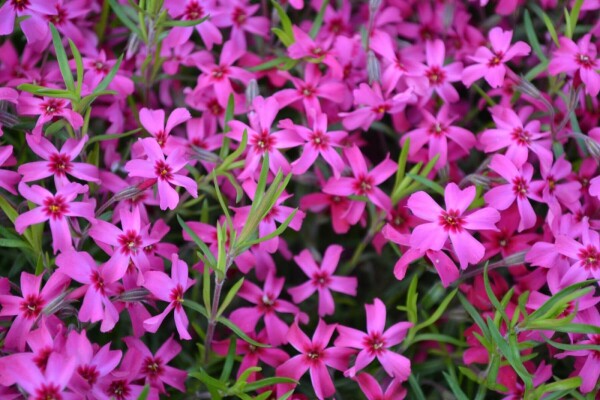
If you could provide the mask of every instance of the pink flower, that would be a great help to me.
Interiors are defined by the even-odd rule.
[[[500,215],[495,209],[488,207],[477,210],[469,214],[464,213],[476,197],[476,189],[473,185],[462,190],[454,183],[449,183],[445,190],[445,198],[446,210],[442,209],[427,193],[421,191],[413,194],[408,201],[408,207],[414,215],[428,222],[415,227],[411,235],[410,242],[411,247],[424,251],[429,250],[440,251],[449,237],[462,269],[466,268],[468,264],[476,264],[484,257],[485,247],[471,235],[467,230],[497,230],[495,223],[499,221]]]
[[[462,75],[462,81],[466,86],[470,86],[477,80],[483,77],[491,87],[496,88],[503,86],[506,72],[506,68],[505,63],[515,57],[526,56],[531,52],[530,46],[524,42],[519,41],[512,45],[511,44],[513,33],[511,30],[505,31],[500,27],[496,27],[490,30],[488,37],[491,45],[491,49],[483,46],[476,49],[474,56],[466,56],[477,63],[464,68]]]
[[[142,249],[157,242],[155,238],[150,237],[147,226],[142,227],[139,211],[136,209],[130,212],[123,209],[120,211],[121,229],[110,223],[99,219],[94,222],[88,234],[99,244],[99,246],[111,256],[104,266],[104,268],[114,271],[118,279],[124,276],[131,264],[138,268],[139,272],[143,272],[149,269],[149,262],[145,252]],[[140,284],[143,282],[143,275],[141,274],[137,277]]]
[[[208,16],[211,16],[202,23],[196,25],[192,27],[176,27],[169,32],[169,36],[173,35],[179,39],[176,43],[169,42],[169,37],[164,41],[172,47],[186,43],[195,29],[197,31],[208,50],[212,50],[214,44],[222,44],[222,35],[213,20],[218,19],[221,13],[212,1],[192,0],[171,0],[164,4],[171,17],[183,20],[198,20]]]
[[[499,210],[505,210],[516,201],[520,215],[519,232],[534,226],[536,221],[536,215],[528,199],[532,196],[530,192],[530,185],[533,174],[533,168],[530,163],[525,163],[520,169],[507,157],[503,155],[497,154],[492,159],[488,167],[497,173],[509,183],[491,188],[484,196],[485,201],[491,206]]]
[[[132,354],[144,360],[138,373],[139,377],[144,379],[147,384],[158,389],[159,393],[166,393],[165,384],[173,387],[182,392],[185,392],[185,382],[188,372],[166,365],[181,352],[181,346],[175,341],[171,335],[160,347],[154,355],[150,350],[140,339],[132,337],[127,337],[123,339],[128,348],[128,355]]]
[[[192,197],[196,198],[198,189],[195,181],[189,177],[176,173],[184,168],[187,163],[186,150],[182,148],[178,148],[171,152],[166,159],[163,152],[158,143],[154,138],[139,139],[149,159],[146,160],[136,159],[128,161],[124,168],[130,176],[156,179],[158,188],[158,194],[160,202],[160,207],[163,211],[168,208],[172,210],[176,208],[179,202],[179,196],[177,192],[171,185],[180,186],[184,187]]]
[[[596,231],[585,229],[582,236],[582,244],[565,235],[561,235],[557,236],[555,245],[558,252],[572,260],[576,260],[567,273],[567,275],[574,274],[582,270],[586,272],[586,278],[600,279],[600,235]],[[563,279],[569,279],[566,275]]]
[[[459,96],[457,91],[450,83],[460,81],[463,68],[462,63],[458,62],[454,62],[448,65],[444,65],[446,52],[444,42],[439,39],[425,42],[426,58],[426,66],[422,67],[421,75],[426,77],[429,82],[429,95],[424,98],[426,101],[435,91],[445,103],[453,103],[459,100]]]
[[[69,122],[74,129],[79,129],[83,124],[83,120],[82,116],[66,106],[70,103],[67,100],[59,98],[46,98],[42,99],[26,95],[22,95],[17,106],[18,113],[22,115],[35,115],[39,117],[32,132],[36,139],[41,138],[43,125],[57,117],[63,117]]]
[[[84,77],[84,81],[87,85],[89,89],[93,89],[97,87],[100,82],[107,76],[116,63],[117,59],[108,59],[104,50],[100,50],[99,52],[90,54],[82,59],[86,73]],[[109,90],[115,90],[122,96],[126,96],[132,94],[134,91],[134,84],[131,78],[125,75],[122,68],[120,68],[112,79],[108,87]],[[141,112],[143,109],[139,111],[141,116]]]
[[[294,25],[292,28],[293,34],[295,41],[287,49],[289,57],[293,59],[300,59],[304,58],[313,59],[317,59],[321,62],[329,67],[332,74],[335,77],[341,78],[343,76],[343,72],[341,66],[335,57],[334,52],[330,50],[332,40],[323,41],[318,42],[312,39],[306,32]]]
[[[485,130],[480,136],[480,140],[485,152],[490,153],[495,152],[503,148],[507,148],[505,155],[519,168],[527,161],[530,150],[536,154],[540,160],[541,164],[549,167],[552,162],[552,154],[548,149],[550,145],[549,134],[546,132],[540,132],[541,129],[540,122],[536,120],[524,124],[523,122],[531,111],[531,108],[523,109],[520,116],[511,109],[503,106],[495,106],[490,109],[492,116],[497,128]]]
[[[284,376],[297,380],[309,370],[312,386],[318,399],[322,400],[335,394],[335,388],[327,368],[328,366],[341,371],[347,367],[350,355],[354,353],[354,350],[338,347],[326,348],[337,325],[328,325],[322,320],[320,320],[311,341],[300,329],[297,323],[293,323],[287,335],[290,343],[300,354],[293,357],[278,367],[276,371],[277,376]],[[279,396],[294,388],[289,384],[283,384],[278,387],[277,392]]]
[[[414,324],[407,322],[398,322],[385,331],[386,317],[386,308],[384,303],[379,299],[375,297],[373,305],[365,305],[367,325],[367,334],[350,327],[338,325],[337,329],[340,336],[335,341],[335,346],[352,348],[360,350],[356,358],[354,366],[345,372],[346,376],[354,377],[356,373],[370,364],[375,358],[379,360],[385,371],[391,376],[401,382],[406,381],[411,373],[410,359],[389,350],[392,347],[402,342],[407,332]]]
[[[394,378],[389,384],[384,392],[374,377],[366,373],[361,373],[355,378],[367,400],[403,400],[406,396],[406,390],[401,386],[401,382]]]
[[[377,206],[382,209],[388,211],[391,209],[391,200],[377,185],[381,184],[395,173],[398,165],[387,157],[378,165],[370,171],[367,168],[366,160],[358,147],[354,144],[352,147],[344,149],[344,153],[352,170],[353,177],[342,177],[338,179],[333,178],[329,180],[323,188],[324,193],[341,196],[347,196],[352,195],[365,196]],[[347,214],[352,213],[356,218],[351,218],[356,222],[364,210],[366,203],[356,201],[350,211],[349,209]]]
[[[33,275],[22,271],[20,281],[21,297],[8,294],[4,294],[0,295],[0,304],[2,308],[0,311],[0,317],[9,316],[17,316],[12,322],[4,340],[5,347],[9,349],[16,349],[20,351],[24,350],[28,334],[36,321],[41,317],[42,321],[47,318],[42,312],[45,307],[59,296],[68,285],[70,281],[67,276],[59,273],[52,274],[40,292],[40,286],[42,282],[42,275]]]
[[[149,271],[144,274],[145,281],[143,285],[149,290],[152,295],[158,299],[169,303],[165,310],[160,314],[144,321],[144,326],[147,331],[153,333],[157,331],[165,317],[173,310],[177,330],[181,339],[191,340],[191,337],[187,330],[189,322],[183,307],[184,300],[183,295],[196,281],[188,278],[188,267],[186,263],[180,260],[177,254],[172,255],[171,277],[160,271]]]
[[[17,193],[15,189],[15,185],[21,180],[21,176],[16,172],[8,170],[0,169],[0,187],[17,196]],[[0,166],[5,167],[15,163],[14,157],[12,157],[13,150],[13,146],[9,145],[5,146],[0,146]]]
[[[22,30],[25,34],[29,42],[39,39],[40,36],[45,36],[48,31],[48,26],[41,16],[46,15],[53,15],[57,13],[53,3],[42,0],[29,0],[27,1],[6,1],[0,9],[0,35],[9,35],[14,31],[15,18],[20,17],[25,17],[20,24]]]
[[[43,137],[35,138],[31,135],[26,135],[26,139],[30,149],[46,161],[37,161],[23,164],[19,166],[18,172],[23,175],[23,182],[30,182],[45,178],[49,176],[54,176],[54,180],[57,187],[63,186],[69,182],[66,176],[68,174],[74,177],[82,180],[96,183],[100,183],[98,168],[88,163],[72,162],[81,152],[88,139],[87,135],[80,140],[67,139],[60,152],[49,140]]]
[[[285,282],[285,278],[280,278],[276,277],[273,271],[266,276],[263,289],[248,281],[244,281],[237,295],[242,298],[254,304],[254,307],[241,307],[232,312],[230,316],[232,320],[240,321],[240,327],[245,330],[253,330],[261,317],[263,317],[269,343],[275,347],[288,342],[287,334],[289,329],[288,325],[280,319],[277,313],[281,313],[292,314],[307,322],[308,320],[307,316],[291,303],[279,298]]]
[[[312,122],[312,128],[308,128],[301,125],[295,125],[289,120],[282,121],[279,126],[286,129],[293,131],[306,142],[302,148],[302,153],[300,157],[292,163],[292,172],[295,174],[303,174],[312,166],[319,155],[331,166],[334,175],[337,179],[345,167],[344,162],[338,153],[334,148],[342,146],[341,141],[347,136],[347,132],[339,130],[328,131],[327,122],[327,115],[310,110],[308,113]]]
[[[114,283],[119,280],[118,271],[113,268],[108,264],[99,267],[92,257],[86,252],[67,251],[60,254],[56,259],[56,265],[59,267],[58,271],[68,276],[72,279],[80,283],[84,284],[85,294],[78,315],[78,319],[82,322],[92,322],[103,321],[100,328],[101,332],[107,332],[112,330],[119,318],[119,313],[109,298],[109,294],[115,294],[115,287]]]
[[[269,169],[275,174],[281,169],[284,174],[288,174],[291,169],[289,163],[279,149],[295,147],[302,144],[302,140],[294,134],[285,130],[272,132],[271,128],[278,112],[280,108],[278,101],[274,97],[264,98],[258,95],[253,101],[253,111],[249,113],[248,117],[250,126],[238,121],[231,121],[229,125],[231,129],[227,136],[241,143],[244,130],[246,130],[248,137],[247,154],[244,168],[238,177],[242,179],[253,177],[255,172],[259,167],[261,160],[266,152],[269,156]]]
[[[246,0],[234,0],[229,2],[222,4],[226,9],[222,17],[224,21],[220,26],[232,26],[231,38],[244,48],[246,48],[246,40],[245,35],[246,33],[258,35],[266,38],[269,34],[270,23],[269,19],[264,16],[252,16],[260,10],[260,5],[256,4],[251,4]]]
[[[564,72],[578,79],[585,84],[585,90],[590,96],[595,97],[600,93],[600,75],[597,70],[600,62],[597,58],[596,46],[590,42],[592,38],[592,34],[585,34],[576,45],[571,39],[562,36],[559,40],[560,47],[554,52],[553,56],[548,65],[548,72],[552,75],[557,75]]]
[[[69,183],[58,189],[55,195],[38,185],[34,185],[30,187],[23,183],[18,185],[20,194],[28,200],[41,206],[24,213],[18,216],[15,222],[15,228],[18,233],[22,234],[28,226],[44,222],[49,221],[50,229],[52,233],[53,243],[53,249],[55,254],[59,251],[63,252],[72,249],[72,239],[67,217],[81,217],[86,219],[91,222],[95,221],[94,211],[95,207],[93,201],[89,202],[77,202],[73,201],[78,195],[88,191],[87,185],[81,185],[77,183]]]
[[[550,168],[541,163],[541,172],[543,180],[531,182],[530,189],[534,200],[547,204],[555,215],[561,215],[561,205],[566,207],[572,209],[579,200],[580,194],[581,184],[575,181],[567,182],[559,182],[570,175],[572,169],[571,165],[562,155]]]
[[[600,199],[600,176],[597,176],[589,181],[589,191],[590,195],[594,196]]]
[[[410,138],[410,155],[415,156],[427,142],[429,147],[428,156],[429,160],[433,159],[435,155],[439,155],[436,165],[437,169],[447,164],[448,156],[448,139],[457,144],[463,151],[467,155],[476,143],[475,136],[469,131],[463,128],[451,125],[457,118],[457,116],[449,117],[449,106],[443,105],[435,117],[427,111],[422,110],[423,120],[419,128],[410,131],[402,138],[401,143],[405,142],[407,138]]]
[[[140,121],[143,127],[154,137],[161,148],[165,146],[170,138],[170,133],[174,127],[183,123],[191,119],[190,113],[184,108],[178,108],[172,111],[165,125],[165,112],[161,109],[153,110],[146,108],[141,108],[139,115]]]
[[[319,293],[319,301],[318,312],[320,317],[333,314],[335,310],[335,303],[330,291],[343,293],[352,296],[356,296],[358,282],[356,277],[336,276],[333,275],[338,265],[343,248],[338,245],[331,245],[326,249],[320,266],[317,265],[309,250],[303,250],[299,255],[294,257],[294,260],[310,280],[304,284],[288,289],[293,301],[297,304],[302,302],[309,297],[316,291]]]

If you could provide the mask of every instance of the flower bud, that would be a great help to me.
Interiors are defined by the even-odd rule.
[[[381,5],[382,1],[383,0],[369,0],[369,12],[373,17],[375,13],[376,13]]]
[[[219,156],[209,151],[195,145],[191,145],[191,152],[190,157],[198,160],[215,164],[219,163],[222,161]]]
[[[69,300],[65,300],[66,296],[71,292],[65,291],[58,296],[52,300],[44,307],[42,311],[45,315],[49,316],[54,314],[58,312],[68,306],[70,302]]]
[[[126,59],[130,59],[135,55],[137,54],[139,48],[140,42],[140,41],[137,35],[132,33],[129,37],[128,40],[126,48]]]
[[[251,79],[248,84],[248,85],[245,90],[246,103],[247,103],[248,108],[251,108],[253,102],[256,97],[260,95],[259,88],[256,79]]]
[[[381,81],[381,70],[379,61],[373,51],[369,50],[367,54],[367,69],[369,81],[370,84]]]
[[[143,288],[137,288],[128,290],[115,297],[115,300],[126,302],[138,302],[145,301],[150,293],[147,289]]]

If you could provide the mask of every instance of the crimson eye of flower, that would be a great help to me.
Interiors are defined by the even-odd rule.
[[[576,62],[580,65],[586,69],[590,69],[594,67],[596,63],[591,57],[586,54],[578,54],[576,57]]]
[[[82,378],[87,381],[90,386],[93,386],[97,381],[99,377],[99,372],[94,365],[82,365],[78,367],[77,371]]]
[[[134,230],[129,230],[124,234],[119,236],[118,240],[121,246],[122,251],[126,254],[136,253],[138,248],[142,245],[142,239]]]
[[[44,383],[36,390],[34,400],[62,400],[63,396],[62,398],[60,387],[57,385],[52,383],[46,384]]]
[[[224,110],[215,98],[214,100],[209,101],[207,105],[207,106],[211,113],[215,115],[215,116],[219,116],[223,114]]]
[[[504,55],[502,51],[494,53],[494,56],[489,60],[488,65],[490,67],[496,66],[500,64]]]
[[[336,18],[331,20],[329,27],[330,32],[336,34],[342,31],[343,25],[343,23],[341,19],[340,18]]]
[[[320,131],[315,131],[317,132],[313,132],[311,136],[311,140],[314,146],[318,148],[324,149],[328,147],[329,139],[329,137],[322,132]]]
[[[303,96],[308,97],[312,96],[314,93],[314,88],[312,87],[313,86],[307,85],[300,90]]]
[[[183,287],[179,284],[174,288],[172,289],[169,298],[174,306],[178,309],[183,305],[184,299],[183,295],[184,291]]]
[[[247,18],[247,17],[246,13],[244,9],[240,7],[235,7],[235,8],[232,14],[232,19],[233,21],[238,27],[242,25],[246,22]]]
[[[184,13],[186,19],[191,20],[195,20],[200,18],[203,16],[204,12],[203,8],[199,5],[197,1],[194,0],[188,4]]]
[[[261,152],[269,151],[273,148],[276,143],[276,138],[269,134],[269,133],[265,128],[260,135],[256,135],[253,139],[253,143],[255,147],[257,152]]]
[[[323,355],[323,350],[320,348],[315,346],[307,351],[305,354],[308,359],[308,361],[313,362],[315,362],[319,360]]]
[[[431,85],[438,85],[444,83],[446,78],[446,74],[444,70],[437,66],[433,66],[427,70],[425,74],[429,81]]]
[[[530,134],[529,132],[519,127],[517,127],[511,132],[511,136],[514,141],[515,141],[520,145],[525,146],[531,143],[531,139]]]
[[[513,191],[518,197],[523,198],[527,195],[529,187],[528,188],[528,183],[521,177],[516,177],[513,181]]]
[[[429,133],[435,136],[443,136],[443,135],[445,132],[445,127],[438,122],[437,122],[429,128]]]
[[[446,231],[457,232],[461,231],[464,221],[460,214],[458,210],[449,210],[447,211],[443,211],[440,216],[439,220],[440,224]]]
[[[325,51],[320,47],[316,47],[312,50],[312,54],[317,57],[324,55]]]
[[[382,104],[373,108],[372,111],[378,114],[383,114],[385,113],[391,108],[390,105],[386,104]]]
[[[68,14],[66,9],[57,5],[56,6],[56,14],[52,15],[50,15],[47,17],[49,21],[58,26],[62,25],[67,20]]]
[[[155,173],[158,178],[162,180],[168,181],[172,179],[173,178],[172,169],[165,161],[159,160],[160,161],[156,161],[155,168]]]
[[[226,73],[227,75],[228,70],[226,66],[219,66],[212,70],[212,76],[217,79],[218,79],[222,78]]]
[[[364,344],[372,353],[377,354],[382,353],[385,349],[386,342],[382,335],[378,332],[374,332],[364,339]]]
[[[49,167],[52,172],[58,176],[63,176],[70,171],[71,167],[71,162],[70,157],[66,154],[51,154],[49,162]]]
[[[110,396],[114,396],[118,400],[123,400],[128,399],[130,394],[131,390],[128,383],[124,380],[116,380],[111,383],[106,393]]]
[[[18,11],[22,11],[28,8],[30,4],[29,0],[12,0],[11,3],[14,9]]]
[[[98,271],[94,271],[92,274],[91,280],[94,287],[98,291],[103,294],[105,293],[105,285],[103,277],[102,277]]]
[[[51,115],[59,113],[62,109],[64,104],[64,102],[58,99],[49,99],[49,100],[41,104],[41,108],[44,113],[48,115]]]
[[[580,250],[578,255],[585,269],[598,269],[600,266],[600,253],[596,247],[589,245]]]
[[[373,178],[369,176],[359,176],[354,182],[354,190],[360,195],[365,195],[371,193],[375,185],[374,184]]]
[[[20,305],[20,311],[24,314],[26,318],[32,319],[37,317],[40,313],[44,305],[44,301],[39,295],[29,294],[25,298]]]
[[[44,200],[44,210],[45,214],[53,219],[60,219],[68,210],[68,206],[65,200],[61,195],[56,195],[58,196],[48,198]]]
[[[150,376],[152,379],[156,379],[158,376],[162,375],[164,371],[162,359],[158,358],[147,357],[144,361],[146,374]]]
[[[316,286],[321,287],[327,287],[331,281],[330,276],[327,272],[321,271],[317,272],[313,275],[313,282]]]

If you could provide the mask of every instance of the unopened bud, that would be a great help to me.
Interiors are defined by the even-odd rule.
[[[69,305],[70,301],[65,300],[66,296],[71,292],[69,291],[65,291],[51,301],[44,307],[42,311],[44,315],[49,316],[54,314]]]
[[[491,181],[489,177],[479,174],[468,174],[463,180],[464,183],[469,183],[474,184],[474,185],[483,187],[485,189],[489,188]]]
[[[543,97],[540,91],[530,82],[522,77],[515,77],[515,79],[518,79],[517,83],[514,87],[522,93],[536,99],[541,100]]]
[[[586,148],[590,155],[596,159],[596,160],[600,161],[600,143],[588,136],[578,132],[572,132],[572,136],[573,136],[579,141],[584,143]]]
[[[17,124],[18,124],[19,120],[17,116],[12,114],[7,111],[3,110],[0,110],[0,125],[11,128]],[[0,104],[5,102],[0,102]]]
[[[143,288],[136,288],[124,292],[117,296],[116,296],[115,300],[126,302],[138,302],[145,301],[150,293],[147,289]]]
[[[380,6],[381,6],[382,0],[369,0],[369,11],[372,16],[377,12]]]
[[[367,69],[369,81],[370,84],[381,81],[381,70],[379,61],[373,51],[369,50],[367,57]]]
[[[251,107],[255,98],[260,95],[259,88],[256,79],[251,79],[248,84],[246,88],[245,93],[246,101],[248,108],[252,108]]]
[[[525,257],[526,251],[520,251],[509,256],[498,262],[502,264],[502,266],[506,266],[508,267],[523,264],[525,261]],[[488,267],[492,268],[494,265],[492,264]]]
[[[138,53],[139,45],[140,45],[140,41],[137,35],[132,33],[129,37],[128,40],[126,48],[126,54],[125,58],[127,59],[131,59],[132,57]]]
[[[210,163],[217,164],[221,162],[221,158],[217,155],[209,151],[197,146],[193,145],[191,147],[192,151],[190,155],[191,158]]]

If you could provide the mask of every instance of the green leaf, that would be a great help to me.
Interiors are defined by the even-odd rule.
[[[211,309],[211,302],[210,298],[211,286],[210,269],[208,268],[204,268],[203,271],[203,277],[202,286],[203,296],[203,300],[205,307],[206,311],[207,310]]]
[[[15,221],[19,214],[17,212],[7,200],[2,196],[0,196],[0,208],[6,215],[13,224],[14,224]]]
[[[105,134],[93,136],[93,137],[89,139],[85,145],[86,147],[94,143],[99,142],[110,140],[119,139],[133,135],[141,131],[143,129],[141,128],[136,128],[136,129],[128,131],[123,133],[111,134]]]
[[[76,92],[72,73],[68,63],[68,59],[59,34],[54,25],[51,22],[49,25],[51,32],[53,45],[56,53],[57,60],[65,85],[68,90],[74,94]]]
[[[237,344],[236,345],[237,340],[235,336],[233,336],[230,341],[227,355],[220,377],[220,381],[226,381],[229,379],[233,366],[235,359]]]
[[[177,219],[180,225],[188,234],[196,244],[202,251],[205,257],[211,263],[211,268],[215,267],[217,263],[215,257],[206,245],[190,227],[183,220],[178,214]]]
[[[205,308],[201,305],[197,303],[192,300],[186,299],[184,299],[183,304],[185,307],[195,311],[199,313],[207,318],[209,318],[209,314]]]
[[[240,243],[241,249],[246,249],[256,244],[264,242],[273,238],[281,235],[287,228],[295,216],[299,208],[295,208],[290,214],[283,223],[278,226],[276,230],[267,235],[244,243]]]
[[[459,400],[470,400],[461,388],[460,385],[453,376],[443,371],[443,375],[456,399]]]
[[[235,333],[239,337],[250,344],[259,347],[272,347],[266,344],[258,342],[252,339],[247,335],[236,325],[232,321],[222,316],[216,320],[227,327]]]
[[[569,15],[569,20],[570,24],[568,24],[570,27],[570,31],[567,36],[571,39],[575,30],[578,20],[581,8],[583,4],[583,0],[575,0],[575,3]]]
[[[481,329],[484,336],[489,343],[491,339],[490,333],[486,323],[484,321],[481,316],[477,311],[464,296],[462,293],[458,293],[458,297],[464,308],[474,321]]]
[[[123,56],[124,55],[121,55],[116,62],[109,72],[100,82],[97,87],[93,90],[92,94],[98,94],[102,92],[107,89],[108,86],[111,82],[117,73],[119,69],[122,62]]]
[[[138,397],[137,396],[137,400],[145,400],[148,398],[150,387],[149,385],[145,385],[142,391]]]
[[[499,302],[494,293],[491,287],[489,279],[488,268],[489,264],[490,263],[486,262],[483,273],[484,283],[486,293],[491,303],[494,307],[500,314],[505,323],[508,325],[510,324],[510,319],[509,319],[504,306]]]
[[[122,7],[116,0],[108,0],[109,3],[114,12],[117,17],[129,30],[140,38],[144,37],[136,24],[127,16]]]
[[[546,342],[547,343],[554,347],[565,351],[588,350],[592,350],[600,352],[600,345],[586,344],[565,344],[557,342],[547,339]]]
[[[198,25],[206,21],[210,16],[211,15],[206,15],[206,16],[200,19],[192,20],[172,20],[166,21],[161,24],[162,27],[190,27]]]
[[[282,29],[278,28],[272,28],[271,30],[286,47],[288,47],[292,44],[294,43],[294,39],[285,33]]]
[[[289,17],[286,13],[284,9],[278,3],[276,0],[272,0],[272,5],[276,10],[279,16],[283,30],[282,32],[286,35],[294,42],[294,36],[292,27],[292,23]],[[273,28],[276,29],[278,28]]]
[[[444,188],[440,185],[439,184],[428,179],[420,175],[417,175],[409,173],[406,175],[415,181],[418,182],[426,187],[443,196],[444,194]]]
[[[244,281],[244,280],[243,276],[240,280],[233,285],[227,294],[225,298],[221,304],[217,313],[217,318],[220,317],[233,300],[237,293],[241,287]]]
[[[227,385],[223,382],[212,377],[205,372],[201,367],[199,370],[190,372],[188,375],[195,378],[199,380],[208,386],[223,392],[227,391]]]
[[[227,134],[231,129],[228,123],[233,120],[234,116],[235,100],[232,92],[229,96],[225,112],[223,133]],[[227,157],[229,150],[230,139],[225,135],[223,139],[223,143],[220,150],[219,156],[223,161]],[[242,140],[244,139],[242,136]]]
[[[549,330],[557,332],[572,333],[595,334],[600,334],[600,326],[589,325],[585,324],[575,323],[569,323],[563,324],[559,318],[559,320],[553,319],[548,320],[534,321],[527,325],[526,330]]]
[[[509,332],[509,340],[511,341],[510,346],[502,336],[491,318],[487,317],[487,326],[493,340],[493,343],[497,346],[501,353],[506,359],[528,388],[532,386],[532,376],[526,369],[523,364],[518,346],[516,344],[516,336],[513,332]]]
[[[8,239],[0,238],[0,247],[11,248],[18,248],[29,251],[29,252],[33,251],[32,247],[27,243],[26,242],[19,239]]]
[[[423,392],[419,383],[413,374],[412,373],[409,377],[408,381],[412,392],[412,396],[408,398],[414,399],[421,400],[426,400],[426,398]]]
[[[543,395],[550,392],[563,391],[569,391],[576,388],[580,387],[582,382],[582,378],[578,376],[562,380],[560,380],[547,384],[541,386],[535,391],[538,396],[540,396],[536,398],[542,398]]]
[[[84,70],[82,58],[80,53],[76,46],[71,39],[68,39],[69,45],[75,61],[76,65],[76,72],[77,78],[76,93],[77,97],[80,97],[83,80],[83,76]]]
[[[321,28],[323,22],[324,16],[324,14],[329,3],[329,0],[324,0],[318,13],[314,20],[313,24],[310,30],[309,35],[312,39],[315,39],[319,32]]]
[[[287,61],[289,58],[285,56],[281,56],[283,57],[278,57],[253,67],[248,68],[248,70],[254,72],[266,70],[270,69],[275,68]]]
[[[447,295],[440,304],[434,313],[425,321],[417,325],[415,329],[417,331],[429,326],[436,322],[443,314],[452,300],[453,300],[455,296],[459,289],[455,289]]]
[[[529,43],[533,49],[539,59],[543,62],[547,62],[548,60],[542,50],[536,34],[533,25],[529,11],[525,9],[524,14],[524,23],[526,34],[528,38]]]
[[[424,341],[433,341],[435,342],[451,344],[458,347],[467,347],[466,343],[460,340],[448,335],[439,334],[431,333],[420,334],[416,335],[414,339],[411,342],[411,344]]]
[[[587,280],[585,281],[576,283],[565,288],[555,294],[551,297],[545,303],[528,316],[530,317],[521,324],[525,325],[529,320],[544,319],[556,316],[555,313],[561,313],[567,306],[569,302],[588,293],[590,291],[578,291],[581,289],[596,283],[596,280]]]
[[[250,392],[255,391],[259,389],[278,384],[286,384],[284,383],[293,384],[298,384],[298,381],[287,377],[270,377],[272,378],[267,378],[255,381],[247,384],[244,389],[245,392]]]

